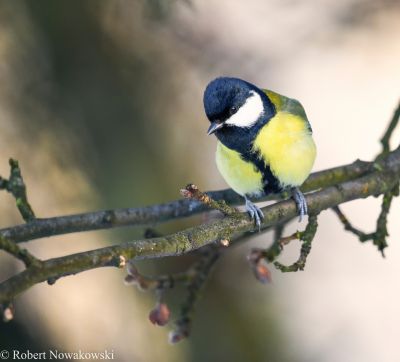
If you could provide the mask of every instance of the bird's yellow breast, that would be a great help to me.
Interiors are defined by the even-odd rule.
[[[316,156],[316,148],[307,121],[300,116],[285,112],[278,112],[259,132],[253,144],[253,150],[259,153],[260,157],[270,168],[275,177],[279,180],[282,186],[299,186],[303,183],[310,173]]]
[[[220,173],[231,188],[240,195],[247,195],[262,193],[262,174],[252,163],[244,161],[240,156],[240,155],[237,151],[229,149],[220,142],[218,141],[216,155],[216,163]]]

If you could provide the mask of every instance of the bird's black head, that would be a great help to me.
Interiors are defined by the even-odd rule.
[[[249,134],[252,129],[254,133],[254,127],[258,128],[275,114],[275,108],[265,93],[252,84],[238,78],[220,77],[209,83],[204,93],[204,104],[205,112],[211,124],[208,130],[208,134],[215,133],[219,139],[226,138],[229,133],[237,136]]]

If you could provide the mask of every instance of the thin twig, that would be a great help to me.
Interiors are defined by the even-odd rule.
[[[278,269],[283,272],[295,272],[300,270],[304,270],[306,260],[311,250],[311,245],[316,233],[318,225],[317,219],[318,215],[310,215],[308,221],[306,228],[303,232],[299,232],[295,234],[298,238],[298,239],[302,241],[302,247],[301,245],[300,255],[297,261],[290,266],[286,266],[276,261],[274,262],[274,266]],[[290,241],[294,239],[292,238],[284,241],[283,243],[287,244]]]
[[[373,244],[377,246],[379,251],[381,251],[383,257],[384,255],[384,250],[388,245],[386,239],[388,235],[387,226],[387,218],[391,205],[393,198],[399,195],[399,184],[396,184],[393,189],[385,193],[384,193],[382,201],[381,210],[380,214],[377,221],[376,230],[373,237]]]
[[[236,209],[228,205],[225,200],[221,200],[217,201],[212,198],[208,193],[201,192],[197,186],[193,184],[188,184],[185,188],[180,191],[182,196],[188,199],[193,199],[198,201],[202,203],[208,207],[212,209],[218,210],[227,216],[232,215],[238,213]]]
[[[399,195],[399,184],[395,184],[393,188],[383,194],[381,209],[377,222],[375,231],[370,233],[366,233],[353,226],[348,219],[341,210],[339,206],[332,207],[332,209],[336,214],[346,230],[356,235],[361,242],[364,242],[372,240],[374,245],[378,246],[378,249],[384,257],[384,250],[388,245],[386,239],[388,235],[387,226],[387,218],[391,205],[393,198]]]
[[[284,224],[280,224],[273,230],[275,231],[274,240],[272,244],[269,248],[265,249],[261,248],[253,248],[248,256],[248,260],[252,271],[257,280],[265,284],[271,282],[271,272],[265,263],[270,263],[275,261],[281,253],[283,251],[283,247],[289,243],[294,240],[299,240],[302,238],[303,232],[297,231],[291,235],[284,237],[282,237],[283,230],[282,225]],[[280,265],[282,269],[287,268],[278,263],[278,269]],[[305,258],[304,261],[305,264]]]
[[[400,118],[400,102],[399,104],[395,110],[395,111],[387,129],[380,141],[383,149],[382,153],[388,153],[390,150],[390,139],[393,133],[393,132],[397,126]]]
[[[28,252],[28,250],[21,248],[15,243],[1,236],[0,237],[0,250],[3,250],[8,253],[12,255],[16,258],[20,260],[24,263],[26,267],[28,267],[32,265],[36,265],[37,266],[41,264],[41,261],[34,256]]]
[[[190,273],[187,271],[179,273],[157,276],[147,276],[140,273],[139,272],[131,260],[127,266],[127,275],[124,281],[126,285],[134,285],[140,288],[139,289],[148,291],[155,290],[164,290],[173,288],[176,284],[181,283],[187,282],[190,278]]]
[[[364,242],[373,239],[374,233],[366,233],[357,228],[352,225],[339,206],[335,206],[331,208],[336,214],[346,230],[352,233],[358,237],[361,242]]]
[[[187,285],[188,293],[186,301],[182,304],[179,318],[175,322],[176,328],[170,332],[170,343],[176,343],[184,338],[188,337],[190,333],[192,320],[196,303],[209,276],[213,267],[218,259],[220,254],[218,247],[208,247],[201,258],[191,269],[192,276]]]
[[[283,224],[278,224],[274,229],[274,233],[273,240],[274,238],[274,243],[278,242],[282,237],[283,233],[285,229],[286,224],[282,223]]]
[[[35,219],[35,215],[28,201],[27,197],[26,188],[21,172],[18,161],[11,159],[9,160],[10,170],[10,175],[8,180],[0,177],[0,189],[5,189],[14,196],[18,210],[26,223]]]

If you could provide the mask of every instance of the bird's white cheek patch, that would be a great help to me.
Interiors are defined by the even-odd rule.
[[[263,114],[264,110],[263,102],[259,94],[254,91],[250,91],[251,95],[235,114],[233,114],[230,118],[225,121],[225,124],[239,127],[248,128],[252,126],[259,118]]]

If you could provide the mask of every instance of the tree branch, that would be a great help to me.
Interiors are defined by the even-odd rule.
[[[191,199],[182,199],[162,204],[138,208],[128,208],[93,212],[49,218],[38,218],[26,224],[0,229],[0,235],[13,242],[23,242],[45,237],[78,232],[114,228],[126,226],[152,226],[156,224],[190,216],[210,210],[208,206],[199,201]],[[354,180],[372,171],[373,163],[358,160],[354,163],[317,172],[312,174],[301,188],[304,193],[327,187],[346,181]],[[243,204],[243,198],[230,189],[209,192],[205,193],[217,202],[223,200],[230,205],[236,205]],[[271,196],[258,199],[259,201],[280,199],[280,195],[269,195]]]
[[[181,231],[171,235],[151,239],[126,242],[112,246],[43,261],[40,267],[32,265],[24,271],[12,277],[0,284],[0,303],[5,303],[35,284],[48,280],[55,280],[61,277],[104,266],[119,267],[121,258],[138,260],[142,259],[181,255],[223,239],[237,240],[241,234],[254,230],[254,224],[248,217],[246,213],[238,213],[218,220]],[[379,195],[393,189],[400,177],[400,148],[386,156],[382,161],[382,170],[371,172],[354,180],[340,183],[335,186],[328,187],[310,194],[306,196],[310,214],[317,214],[322,211],[342,203],[356,199]],[[265,216],[261,226],[262,230],[290,220],[298,215],[294,201],[285,200],[262,209]]]
[[[168,306],[162,301],[164,290],[173,287],[174,282],[187,283],[188,297],[182,308],[175,331],[171,332],[170,339],[175,343],[188,335],[193,308],[201,288],[224,247],[243,241],[245,236],[255,231],[253,222],[246,213],[240,213],[230,205],[243,204],[242,198],[231,190],[203,193],[194,184],[189,184],[182,192],[186,199],[147,207],[109,210],[37,220],[27,199],[26,189],[17,161],[10,160],[11,173],[8,180],[0,178],[0,189],[5,189],[13,195],[22,216],[27,223],[0,230],[0,248],[25,263],[25,270],[0,283],[0,309],[3,313],[4,320],[10,320],[13,315],[12,299],[34,285],[44,281],[52,284],[62,277],[105,266],[123,267],[129,259],[127,282],[135,282],[143,288],[155,290],[158,298],[156,306],[151,312],[149,318],[155,324],[164,325],[168,322],[170,313]],[[400,103],[381,141],[383,150],[373,162],[357,161],[351,164],[322,171],[312,174],[301,188],[303,192],[313,192],[306,195],[309,212],[308,224],[305,229],[287,237],[282,236],[285,225],[297,215],[296,204],[291,200],[284,200],[263,208],[264,218],[258,231],[273,228],[275,232],[273,245],[267,249],[253,249],[249,258],[255,276],[263,283],[270,281],[271,274],[265,263],[274,262],[275,267],[284,272],[303,270],[317,229],[317,214],[332,207],[347,230],[358,236],[361,241],[372,240],[382,253],[387,245],[387,218],[393,198],[399,194],[400,169],[400,147],[390,153],[390,139],[400,117]],[[107,247],[41,261],[22,248],[16,243],[44,237],[82,231],[95,230],[124,226],[150,225],[193,215],[211,209],[219,210],[225,217],[166,236],[160,235],[151,229],[146,232],[147,239],[130,241]],[[138,260],[181,255],[201,248],[202,256],[188,271],[164,277],[146,277],[140,274],[131,262]],[[337,205],[353,200],[383,195],[381,210],[374,233],[367,234],[353,227]],[[283,245],[297,238],[303,242],[299,258],[293,265],[285,266],[275,261],[281,252]],[[282,193],[258,200],[282,200],[286,195]]]

